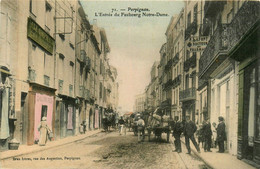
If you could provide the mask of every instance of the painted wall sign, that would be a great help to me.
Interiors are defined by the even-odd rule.
[[[28,18],[27,31],[27,37],[34,41],[35,42],[43,48],[48,52],[51,54],[53,54],[53,51],[55,40],[42,28],[32,19],[30,18]]]

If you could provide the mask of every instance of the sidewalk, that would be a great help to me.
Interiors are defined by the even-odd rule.
[[[18,150],[10,150],[2,152],[1,152],[0,156],[0,160],[4,160],[6,159],[15,157],[28,154],[37,152],[53,148],[64,145],[69,144],[76,141],[84,139],[87,137],[94,135],[102,131],[100,130],[95,130],[91,131],[87,131],[86,134],[82,134],[74,136],[67,137],[59,140],[52,141],[48,141],[46,144],[46,146],[40,146],[36,144],[34,145],[29,146],[27,145],[20,145]]]
[[[217,169],[254,169],[256,168],[238,159],[237,158],[237,157],[227,153],[217,153],[218,149],[214,148],[211,149],[212,152],[204,152],[204,150],[200,145],[201,153],[198,153],[192,142],[190,140],[190,143],[191,151],[196,155],[209,166],[212,168]],[[185,146],[185,141],[184,136],[182,139],[181,137],[181,141]],[[186,145],[182,152],[185,153],[187,152]]]

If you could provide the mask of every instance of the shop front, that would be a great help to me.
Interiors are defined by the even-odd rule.
[[[42,118],[45,117],[47,118],[47,123],[49,127],[53,131],[54,131],[55,119],[55,91],[56,89],[51,88],[35,83],[30,83],[29,91],[29,95],[28,106],[29,107],[28,112],[28,119],[29,120],[24,123],[28,123],[27,140],[27,144],[30,145],[36,144],[39,139],[40,135],[38,128],[40,124]]]
[[[259,47],[260,45],[259,37],[260,29],[260,25],[258,21],[252,26],[250,34],[245,37],[239,44],[240,45],[235,46],[231,53],[232,58],[239,62],[238,69],[238,78],[239,76],[238,85],[238,134],[238,155],[237,155],[239,159],[245,159],[256,163],[260,166],[260,57],[259,59],[260,53]]]
[[[56,128],[60,128],[58,129],[60,133],[55,135],[56,137],[63,138],[70,136],[72,136],[76,134],[76,112],[75,99],[64,95],[60,95],[59,93],[58,97],[59,96],[57,103],[57,107],[56,109],[60,112],[56,114],[59,115],[59,126],[54,127]]]

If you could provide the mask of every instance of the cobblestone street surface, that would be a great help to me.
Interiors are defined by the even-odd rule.
[[[132,132],[127,132],[127,136],[121,135],[121,136],[116,132],[106,133],[102,132],[91,136],[83,140],[73,142],[73,143],[40,152],[8,159],[1,161],[1,168],[107,168],[136,168],[174,168],[178,169],[180,168],[201,169],[208,168],[205,164],[196,157],[193,153],[190,155],[186,154],[185,146],[183,144],[183,153],[179,154],[171,151],[175,149],[173,148],[172,139],[170,144],[164,141],[156,142],[154,141],[148,142],[146,137],[145,142],[139,143],[137,141],[137,136],[134,136]]]

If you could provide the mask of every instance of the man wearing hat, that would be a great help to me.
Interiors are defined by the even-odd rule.
[[[179,118],[180,117],[176,116],[174,118],[173,134],[173,135],[175,139],[174,141],[175,147],[175,152],[181,153],[182,151],[180,137],[184,127],[183,128],[183,124],[180,120],[179,122]]]
[[[194,122],[190,120],[190,116],[186,116],[185,129],[184,128],[185,141],[186,147],[188,151],[187,155],[188,154],[192,153],[191,152],[190,144],[190,140],[191,140],[197,150],[197,152],[201,153],[200,152],[200,149],[194,137],[194,133],[196,132],[197,128]]]
[[[217,131],[217,140],[216,140],[218,144],[219,150],[218,152],[220,153],[224,153],[225,149],[224,151],[224,141],[226,140],[226,136],[225,127],[224,119],[221,115],[218,119],[219,119],[219,123],[216,129]]]
[[[203,123],[202,129],[204,137],[204,144],[205,142],[204,147],[204,151],[207,152],[205,151],[211,152],[211,140],[212,134],[211,125],[209,121],[209,117],[208,119],[207,117]]]

